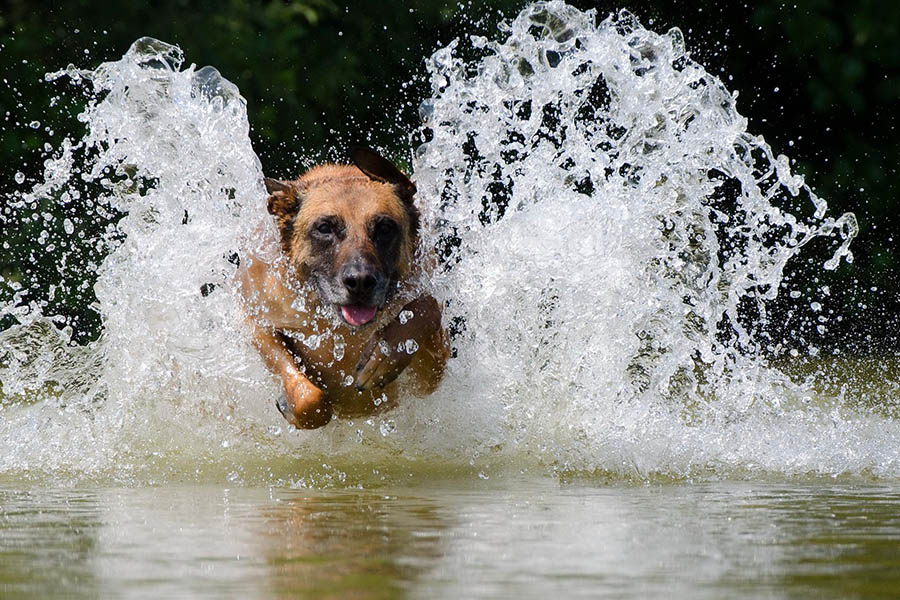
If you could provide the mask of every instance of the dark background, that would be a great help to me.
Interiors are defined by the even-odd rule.
[[[343,158],[348,144],[364,142],[390,150],[399,161],[409,156],[408,134],[417,127],[417,106],[428,94],[423,61],[438,47],[468,32],[495,35],[498,21],[515,16],[524,1],[489,0],[461,5],[444,1],[230,0],[216,2],[166,0],[142,4],[75,0],[59,3],[0,0],[0,203],[13,203],[14,193],[39,180],[46,142],[55,148],[66,135],[79,139],[83,127],[76,119],[85,97],[65,82],[43,83],[43,75],[72,63],[85,69],[120,57],[136,38],[147,35],[182,46],[188,63],[213,65],[238,86],[247,101],[254,145],[269,176],[292,177],[317,160]],[[826,306],[842,316],[823,337],[791,319],[793,302],[783,293],[773,307],[775,334],[832,346],[849,344],[856,353],[892,350],[900,308],[896,287],[897,167],[900,152],[897,122],[900,109],[900,1],[875,0],[850,3],[833,0],[762,1],[753,3],[650,1],[630,4],[578,0],[571,4],[605,14],[628,7],[647,27],[661,32],[679,26],[695,59],[737,91],[739,111],[749,118],[751,132],[762,134],[777,153],[788,154],[816,192],[829,201],[831,213],[856,212],[861,232],[852,247],[856,260],[832,273],[822,273],[823,249],[814,248],[790,266],[789,280],[803,281],[810,298],[819,299],[822,284],[832,288]],[[45,211],[56,216],[51,227],[61,228],[61,216],[87,210],[77,202],[62,207],[50,200],[25,212],[0,205],[0,277],[23,284],[30,297],[47,299],[48,286],[67,280],[44,309],[74,326],[80,340],[97,334],[97,317],[89,308],[91,288],[70,283],[92,277],[85,266],[102,258],[104,248],[83,248],[81,259],[61,262],[63,248],[49,253],[35,241],[45,224],[22,217]],[[6,303],[13,291],[0,281],[0,306]],[[85,227],[96,235],[107,224],[100,218]],[[23,185],[14,182],[19,171],[27,177]]]

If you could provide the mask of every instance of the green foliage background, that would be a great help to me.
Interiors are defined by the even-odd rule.
[[[253,142],[269,175],[292,177],[317,160],[342,158],[347,145],[361,141],[390,150],[400,160],[409,155],[409,133],[417,127],[417,104],[427,96],[423,59],[438,47],[468,32],[494,35],[498,21],[515,15],[525,2],[512,0],[487,0],[460,5],[446,1],[230,0],[215,2],[195,0],[113,3],[83,0],[49,3],[37,0],[0,0],[0,201],[6,202],[14,191],[35,182],[40,173],[45,143],[55,147],[64,136],[80,137],[81,124],[75,119],[83,100],[63,83],[43,83],[43,74],[73,64],[85,68],[120,57],[136,38],[147,35],[181,45],[189,62],[213,65],[240,88],[248,103]],[[900,155],[897,115],[900,110],[900,3],[893,0],[864,0],[851,4],[834,0],[760,1],[755,3],[651,1],[636,3],[576,0],[572,4],[606,13],[628,7],[647,26],[661,32],[675,25],[682,29],[694,57],[740,93],[738,105],[754,132],[763,134],[776,150],[792,157],[819,195],[829,200],[832,212],[855,211],[862,231],[853,248],[857,260],[832,274],[818,274],[821,258],[811,256],[812,265],[792,265],[794,279],[812,289],[827,283],[832,288],[831,306],[845,317],[824,342],[854,338],[862,351],[892,345],[900,306],[896,289],[897,166]],[[101,258],[104,248],[86,249],[84,261],[64,266],[60,253],[47,252],[36,242],[43,222],[9,217],[0,236],[0,277],[23,284],[36,297],[47,297],[49,285],[81,276],[87,285],[63,287],[48,304],[50,313],[63,315],[85,338],[97,333],[96,315],[87,307],[92,299],[87,262]],[[815,335],[792,328],[790,300],[784,294],[775,310],[781,311],[784,336]],[[37,209],[59,216],[85,209],[77,203],[63,208],[50,201]],[[0,304],[8,300],[12,289],[0,282]],[[14,181],[18,171],[27,177],[23,187]],[[94,234],[106,225],[98,220]]]

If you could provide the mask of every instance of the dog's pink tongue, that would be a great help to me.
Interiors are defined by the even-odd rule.
[[[360,326],[365,324],[373,319],[377,311],[377,307],[343,305],[341,309],[343,317],[351,326]]]

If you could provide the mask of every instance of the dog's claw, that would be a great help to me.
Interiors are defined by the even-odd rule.
[[[288,419],[291,414],[285,395],[281,395],[275,402],[275,406],[284,417]]]
[[[360,362],[357,368],[356,383],[357,390],[364,391],[374,388],[375,374],[379,367],[388,359],[379,351],[377,345],[369,352],[365,352],[361,355],[365,360]]]
[[[281,395],[275,402],[275,406],[286,420],[295,427],[300,427],[295,416],[292,411],[285,395]]]

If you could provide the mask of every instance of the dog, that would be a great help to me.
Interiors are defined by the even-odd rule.
[[[239,279],[253,341],[269,370],[280,378],[284,396],[275,403],[286,419],[297,428],[310,429],[325,426],[333,417],[352,418],[376,413],[395,407],[400,390],[397,377],[406,370],[409,388],[416,396],[434,392],[442,377],[449,354],[448,336],[441,323],[441,307],[431,295],[420,290],[425,268],[419,246],[419,213],[413,202],[417,187],[394,164],[368,148],[352,148],[350,164],[324,164],[312,168],[295,181],[283,181],[266,178],[267,206],[280,234],[281,254],[270,264],[254,256],[242,262]]]

